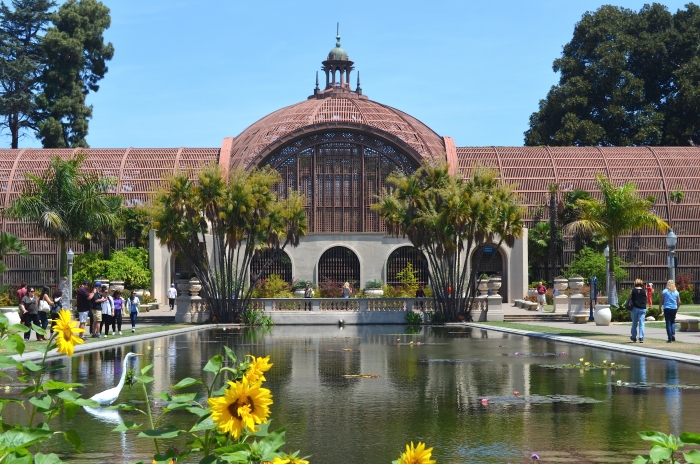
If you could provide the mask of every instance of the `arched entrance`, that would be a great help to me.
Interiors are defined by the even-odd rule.
[[[329,281],[333,281],[342,284],[348,281],[354,288],[359,288],[360,280],[360,263],[356,254],[348,248],[341,246],[335,246],[325,251],[319,260],[318,265],[318,283]]]
[[[472,266],[476,266],[476,272],[477,280],[483,274],[487,274],[489,277],[497,275],[502,277],[502,285],[498,293],[503,297],[503,301],[508,301],[508,281],[506,273],[505,261],[503,252],[500,248],[493,244],[481,246],[481,259],[475,264],[475,257],[478,257],[477,250],[472,251],[471,260]]]
[[[265,269],[262,269],[274,254],[270,249],[257,251],[251,261],[250,272],[251,284],[259,273],[261,279],[266,279],[271,275],[275,274],[280,276],[280,278],[286,282],[291,283],[293,278],[292,271],[292,263],[288,254],[284,251],[280,251],[280,256]]]
[[[404,270],[409,263],[412,265],[413,271],[417,279],[420,284],[427,285],[429,273],[428,263],[422,252],[412,246],[402,246],[392,251],[387,261],[386,276],[386,281],[387,285],[395,286],[401,284],[397,276],[397,274]]]

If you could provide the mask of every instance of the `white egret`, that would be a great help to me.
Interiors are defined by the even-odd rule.
[[[100,404],[100,406],[109,406],[117,399],[124,385],[125,379],[127,372],[127,362],[132,357],[143,355],[130,352],[124,357],[122,369],[122,374],[119,382],[117,386],[97,394],[89,398]]]

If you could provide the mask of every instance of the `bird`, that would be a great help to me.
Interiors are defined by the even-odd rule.
[[[132,357],[143,355],[131,352],[126,354],[123,361],[122,374],[119,382],[117,386],[104,391],[93,396],[89,399],[96,401],[101,406],[109,406],[117,399],[124,385],[125,379],[127,372],[127,362]]]

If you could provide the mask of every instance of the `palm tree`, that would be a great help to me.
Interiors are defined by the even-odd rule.
[[[26,256],[30,253],[25,244],[17,237],[7,232],[0,232],[0,273],[4,272],[7,269],[4,263],[4,259],[8,253],[15,252],[22,256]]]
[[[610,248],[610,262],[614,262],[617,255],[616,239],[623,235],[629,234],[647,227],[658,229],[664,233],[671,228],[663,219],[651,212],[653,202],[640,197],[638,190],[633,182],[628,182],[620,187],[616,187],[609,179],[599,174],[595,177],[603,199],[580,199],[576,201],[576,208],[580,213],[579,218],[567,226],[568,230],[574,231],[595,232],[605,237]],[[608,294],[610,304],[617,305],[617,293],[613,266],[610,272],[610,287]]]
[[[66,242],[81,239],[92,232],[104,227],[114,227],[118,222],[118,211],[115,207],[114,195],[109,193],[115,184],[115,180],[111,178],[100,178],[97,174],[82,172],[80,168],[86,157],[83,153],[64,160],[59,157],[52,158],[48,169],[39,176],[29,173],[25,173],[25,183],[21,193],[4,212],[6,216],[14,219],[36,222],[44,233],[55,240],[60,251],[58,270],[60,276],[66,276]]]

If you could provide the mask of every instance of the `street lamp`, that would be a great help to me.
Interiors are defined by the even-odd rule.
[[[606,247],[603,252],[606,260],[606,266],[605,287],[606,293],[609,299],[610,297],[610,292],[609,294],[610,288],[610,250],[609,245],[606,245]]]
[[[678,237],[671,229],[666,237],[666,242],[669,249],[669,253],[668,264],[670,280],[673,280],[675,283],[675,248],[677,244]]]
[[[67,253],[68,275],[68,308],[70,309],[72,305],[72,270],[74,259],[74,253],[70,247]]]

